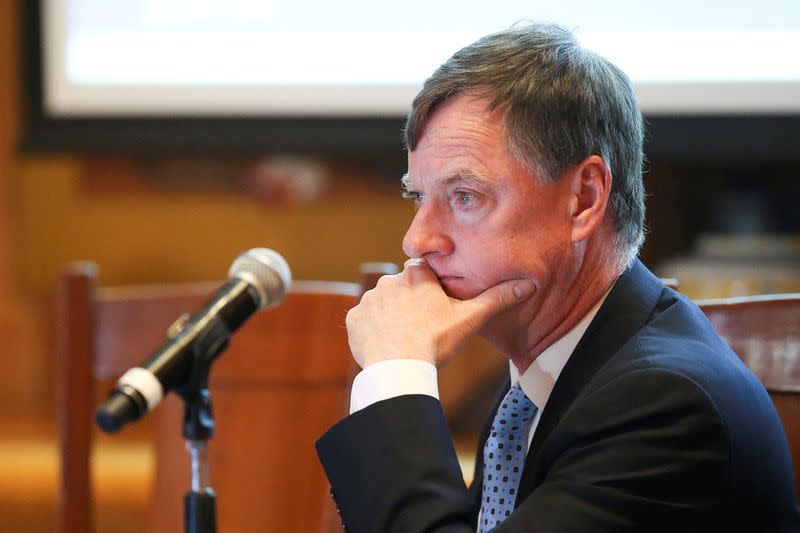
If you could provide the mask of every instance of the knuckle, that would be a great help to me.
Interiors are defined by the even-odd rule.
[[[347,311],[345,318],[345,324],[349,329],[357,318],[358,309],[357,311],[358,306],[356,306]]]
[[[377,289],[384,290],[389,287],[397,283],[403,276],[403,272],[395,274],[387,274],[380,277],[377,281],[374,288],[372,289],[373,291]]]

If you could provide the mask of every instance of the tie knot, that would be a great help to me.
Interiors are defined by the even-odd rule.
[[[537,408],[520,387],[519,383],[516,383],[508,392],[503,399],[497,412],[494,422],[492,430],[499,433],[520,432],[526,424],[536,412]]]

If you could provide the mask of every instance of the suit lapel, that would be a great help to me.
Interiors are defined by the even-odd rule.
[[[573,352],[559,377],[549,398],[536,429],[520,483],[517,505],[540,484],[545,473],[538,466],[543,444],[562,418],[578,394],[601,367],[634,335],[647,323],[664,288],[663,284],[637,260],[631,268],[620,277]]]

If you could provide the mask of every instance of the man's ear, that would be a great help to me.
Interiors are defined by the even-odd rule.
[[[601,224],[604,217],[610,193],[612,181],[612,175],[610,169],[601,156],[592,155],[569,169],[565,178],[569,179],[570,194],[569,213],[572,226],[571,235],[573,242],[582,242],[589,238]]]

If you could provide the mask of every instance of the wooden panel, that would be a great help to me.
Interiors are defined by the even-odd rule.
[[[94,363],[94,373],[96,378],[102,380],[117,378],[129,368],[138,365],[164,341],[167,329],[181,314],[198,310],[204,301],[217,285],[213,284],[183,285],[180,291],[172,291],[165,286],[154,286],[144,289],[140,288],[100,289],[96,304],[97,314],[95,329],[96,356]]]
[[[778,296],[761,296],[699,301],[698,304],[709,318],[717,331],[760,379],[767,389],[774,391],[800,392],[800,294],[787,294]]]
[[[94,269],[92,265],[80,264],[73,266],[62,278],[58,300],[57,334],[58,340],[56,365],[59,378],[57,391],[59,455],[60,459],[58,531],[62,533],[84,533],[91,530],[92,516],[90,503],[91,485],[89,473],[89,451],[91,447],[91,431],[93,404],[93,381],[91,372],[93,308],[92,302]]]
[[[321,531],[334,516],[327,492],[327,482],[313,448],[314,441],[346,411],[347,396],[355,365],[349,352],[344,321],[346,311],[356,303],[362,288],[354,283],[296,282],[281,306],[256,314],[234,337],[228,352],[215,363],[210,380],[217,423],[210,450],[213,486],[220,494],[218,517],[221,531],[251,531],[284,530]],[[220,283],[103,289],[101,300],[96,300],[96,270],[92,264],[74,265],[63,277],[59,309],[60,442],[62,463],[60,532],[88,533],[92,527],[89,453],[95,404],[92,370],[93,366],[102,378],[115,378],[130,367],[141,363],[162,339],[168,326],[183,312],[196,312]],[[150,520],[154,531],[182,531],[183,497],[189,487],[189,458],[181,437],[183,408],[178,396],[171,395],[147,420],[156,421],[154,506]]]
[[[232,340],[228,353],[215,364],[213,379],[215,383],[274,384],[285,386],[292,384],[317,385],[343,382],[348,376],[349,365],[343,365],[341,348],[345,349],[346,360],[352,360],[347,351],[348,344],[345,323],[346,311],[356,303],[356,296],[343,295],[335,299],[320,300],[312,294],[291,293],[279,308],[260,313],[238,331]]]
[[[320,435],[345,413],[348,390],[354,364],[349,354],[344,318],[347,310],[355,304],[361,287],[351,284],[320,284],[298,282],[280,307],[257,314],[234,337],[227,353],[215,363],[210,380],[216,428],[209,450],[210,484],[218,494],[217,507],[219,531],[321,531],[335,515],[330,508],[333,504],[327,494],[327,481],[317,460],[313,444]],[[155,483],[149,521],[151,531],[180,531],[183,519],[183,496],[189,488],[189,458],[182,439],[183,403],[171,395],[158,410]],[[328,295],[321,297],[318,292],[328,289]]]
[[[327,481],[316,457],[314,443],[324,430],[341,417],[344,406],[345,387],[344,382],[338,386],[272,389],[265,387],[211,387],[217,426],[215,437],[209,441],[210,486],[217,492],[218,531],[321,531],[326,514],[324,507],[332,504],[327,494]],[[156,473],[157,481],[150,519],[150,531],[182,531],[183,510],[182,499],[190,485],[189,458],[180,434],[182,419],[182,404],[174,396],[161,408]]]
[[[782,422],[790,447],[795,473],[795,477],[798,494],[800,498],[800,394],[793,392],[771,392],[770,395],[775,405]]]
[[[98,300],[95,372],[97,379],[115,379],[132,366],[140,365],[165,339],[166,330],[183,313],[194,313],[201,307],[211,293],[219,287],[219,283],[187,285],[104,290]],[[269,350],[286,351],[291,346],[309,349],[309,343],[316,343],[316,347],[346,341],[346,331],[342,328],[346,311],[353,306],[360,289],[359,285],[347,283],[324,284],[340,294],[339,302],[332,307],[340,316],[331,316],[331,307],[320,307],[312,296],[320,290],[319,282],[298,281],[293,286],[285,301],[277,308],[263,311],[255,315],[236,332],[226,353],[215,365],[214,376],[228,376],[262,357],[268,357]],[[312,379],[323,382],[341,378],[340,370],[325,364],[325,360],[281,359],[281,364],[257,365],[248,378],[282,381],[297,379]],[[299,323],[310,329],[328,324],[330,327],[316,328],[314,337],[304,335],[309,330],[291,330],[291,323],[304,316]],[[309,364],[320,365],[313,368],[309,376]],[[322,353],[318,348],[314,353]]]

